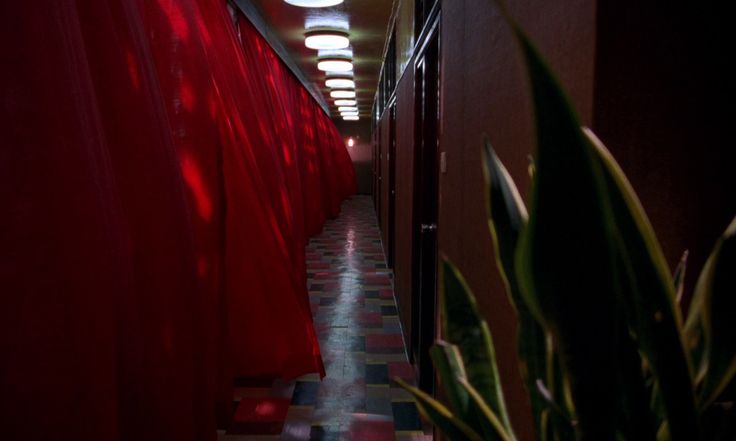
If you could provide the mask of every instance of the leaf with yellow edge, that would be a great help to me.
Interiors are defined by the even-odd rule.
[[[629,329],[634,337],[641,353],[655,377],[673,439],[688,441],[697,439],[699,431],[693,391],[692,372],[685,349],[683,336],[681,331],[682,321],[679,309],[675,303],[675,290],[667,264],[652,227],[633,188],[618,164],[602,142],[588,129],[583,129],[593,151],[602,166],[607,196],[611,204],[617,242],[617,263],[619,294]],[[626,381],[635,381],[631,377]]]
[[[466,424],[455,416],[443,405],[421,390],[408,384],[399,378],[394,380],[403,388],[413,395],[417,401],[417,407],[421,415],[428,421],[432,423],[438,428],[452,441],[484,441],[481,437]]]
[[[699,406],[702,413],[733,380],[736,373],[736,327],[733,322],[736,312],[736,218],[734,218],[716,245],[705,265],[698,280],[685,329],[689,339],[703,338],[703,352],[697,375],[700,391]]]
[[[515,436],[511,433],[507,432],[506,429],[500,419],[484,400],[478,391],[464,378],[458,378],[458,382],[465,388],[471,398],[482,412],[485,417],[490,423],[494,430],[496,435],[503,441],[515,441]]]

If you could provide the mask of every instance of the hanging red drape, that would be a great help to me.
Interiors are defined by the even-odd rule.
[[[229,416],[233,376],[294,377],[307,372],[324,373],[307,297],[304,247],[308,236],[319,231],[325,219],[338,214],[340,202],[355,190],[354,172],[337,129],[253,27],[241,18],[239,39],[222,0],[179,0],[19,1],[3,2],[0,11],[7,21],[1,32],[0,53],[10,68],[1,71],[0,190],[4,212],[0,235],[0,439],[213,440],[216,423],[222,427]]]
[[[97,104],[76,9],[50,1],[0,3],[4,23],[0,30],[0,55],[4,61],[0,76],[0,207],[0,407],[0,438],[9,440],[54,438],[61,439],[118,439],[118,412],[116,304],[126,291],[127,268],[126,245],[106,141],[96,108]]]

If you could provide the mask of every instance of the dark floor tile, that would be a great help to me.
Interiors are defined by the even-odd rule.
[[[365,297],[371,299],[378,299],[379,297],[379,291],[377,290],[365,290],[364,293]]]
[[[371,385],[385,385],[389,384],[388,368],[386,364],[366,364],[366,384]]]
[[[347,345],[346,350],[352,352],[365,352],[366,348],[366,340],[365,336],[349,336]]]
[[[292,405],[307,406],[312,406],[315,404],[320,385],[320,383],[315,381],[297,381],[292,398],[291,403]]]
[[[422,431],[422,423],[418,411],[414,402],[392,402],[395,431]]]
[[[340,433],[339,431],[339,427],[335,426],[312,426],[310,433],[309,441],[338,441]]]

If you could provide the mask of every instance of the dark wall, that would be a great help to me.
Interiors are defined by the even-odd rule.
[[[638,193],[656,231],[670,266],[674,267],[685,248],[690,250],[687,292],[691,291],[699,271],[717,239],[736,212],[736,179],[733,172],[735,143],[732,132],[736,78],[730,54],[733,50],[734,30],[726,24],[728,14],[704,1],[697,5],[674,2],[666,8],[657,7],[649,2],[613,1],[606,0],[599,3],[594,129],[618,160]]]
[[[351,157],[356,173],[356,178],[358,186],[358,194],[371,194],[372,167],[371,160],[371,147],[372,149],[370,119],[364,118],[357,122],[333,120],[346,143],[346,147]],[[353,138],[355,142],[354,147],[349,147],[347,143],[349,138]]]

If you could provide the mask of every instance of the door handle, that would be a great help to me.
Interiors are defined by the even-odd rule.
[[[423,233],[435,231],[437,230],[437,225],[435,224],[421,224],[420,229],[421,232]]]

